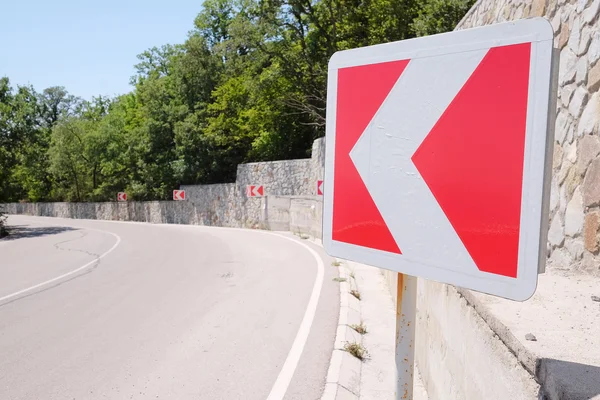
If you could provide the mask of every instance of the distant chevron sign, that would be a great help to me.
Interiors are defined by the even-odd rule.
[[[264,196],[264,189],[263,185],[248,185],[246,189],[246,193],[247,197],[260,197]]]

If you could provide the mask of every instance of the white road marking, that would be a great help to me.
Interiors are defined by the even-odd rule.
[[[96,229],[86,228],[81,228],[90,231],[95,231],[112,235],[117,239],[114,245],[108,250],[95,259],[80,267],[59,276],[13,293],[0,298],[0,303],[6,300],[8,300],[28,292],[60,280],[69,276],[77,273],[85,269],[91,265],[97,262],[113,251],[121,242],[121,238],[117,235],[111,232]]]
[[[316,251],[307,245],[287,236],[272,234],[289,240],[307,249],[313,256],[317,262],[318,269],[313,288],[305,313],[294,341],[283,366],[271,390],[267,400],[282,400],[286,393],[302,354],[309,335],[312,324],[315,316],[324,278],[324,265],[322,259]]]

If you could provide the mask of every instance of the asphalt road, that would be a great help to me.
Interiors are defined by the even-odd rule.
[[[321,395],[333,346],[339,310],[339,286],[333,280],[336,270],[320,248],[294,236],[255,231],[171,225],[160,225],[10,216],[8,222],[14,231],[9,240],[0,240],[0,400],[107,399],[318,399]]]

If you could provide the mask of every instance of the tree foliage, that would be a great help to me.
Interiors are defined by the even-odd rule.
[[[313,139],[324,135],[328,59],[337,51],[451,30],[473,4],[470,0],[205,0],[186,41],[181,44],[153,47],[138,55],[130,93],[111,99],[99,97],[86,101],[71,95],[62,87],[48,88],[39,93],[29,86],[11,87],[8,78],[0,78],[0,201],[103,201],[113,199],[118,191],[127,191],[130,198],[139,200],[166,199],[177,185],[234,181],[237,164],[244,162],[308,157]]]

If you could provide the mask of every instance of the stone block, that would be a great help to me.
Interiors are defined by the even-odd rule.
[[[561,146],[557,143],[556,142],[554,146],[553,159],[553,169],[557,169],[561,166],[563,154],[563,150]]]
[[[555,124],[555,139],[557,143],[562,144],[567,134],[570,122],[567,112],[565,110],[561,110],[558,114]]]
[[[587,53],[588,57],[588,61],[592,66],[599,58],[600,60],[600,32],[596,31],[597,32],[594,32],[592,40]]]
[[[581,13],[584,9],[587,4],[588,0],[577,0],[576,3],[576,7],[575,11],[578,13]]]
[[[589,68],[587,83],[587,87],[589,92],[592,93],[597,92],[600,87],[600,62],[599,62],[595,64],[595,66],[590,69]]]
[[[580,260],[582,258],[584,251],[584,245],[581,238],[577,238],[571,239],[571,238],[565,241],[565,247],[573,260],[576,261]]]
[[[562,185],[559,189],[559,209],[561,210],[565,210],[567,205],[567,201],[566,188],[563,186]]]
[[[585,216],[583,235],[584,239],[584,246],[586,250],[592,253],[597,253],[599,249],[599,241],[600,219],[600,214],[597,210],[589,213]]]
[[[564,234],[564,224],[559,212],[553,218],[548,233],[548,241],[553,247],[557,247],[563,244],[565,239]]]
[[[592,161],[585,175],[585,178],[583,184],[583,195],[584,203],[586,207],[591,207],[600,204],[600,156]]]
[[[565,249],[561,248],[556,248],[552,253],[549,259],[549,265],[555,268],[563,268],[561,269],[569,268],[572,263],[572,259],[569,254]]]
[[[586,89],[579,87],[575,91],[571,100],[569,103],[569,111],[574,118],[578,118],[580,116],[587,99],[588,95]]]
[[[563,106],[568,107],[570,103],[573,94],[576,88],[577,88],[575,84],[570,84],[568,85],[564,85],[560,91],[559,93],[560,95],[561,102]]]
[[[558,47],[559,49],[563,49],[567,43],[569,39],[569,34],[570,32],[568,24],[563,22],[560,29],[560,34],[558,40]]]
[[[600,154],[600,139],[595,135],[584,135],[578,144],[578,154],[577,167],[579,174],[583,175],[591,162],[594,159]]]
[[[595,0],[584,10],[583,15],[583,21],[588,24],[590,24],[597,16],[600,10],[600,0]]]
[[[584,87],[579,87],[583,90],[587,81],[588,73],[588,67],[587,58],[584,54],[583,57],[582,55],[577,63],[576,70],[576,77],[575,81],[577,85],[583,86]]]
[[[578,58],[577,57],[570,47],[565,47],[561,52],[560,56],[559,67],[559,84],[564,85],[573,82],[575,78]]]
[[[570,28],[570,33],[568,41],[568,47],[574,54],[578,54],[581,37],[581,32],[582,34],[581,28],[580,19],[576,17],[575,18],[572,24],[570,24],[571,30]]]
[[[577,160],[577,148],[576,143],[569,143],[571,144],[566,144],[565,149],[565,153],[564,155],[565,159],[574,164]]]
[[[524,4],[521,3],[516,10],[515,10],[513,15],[512,18],[514,20],[522,19],[524,16],[524,11],[525,7]]]
[[[554,212],[559,204],[559,189],[558,184],[555,178],[553,177],[552,179],[550,195],[550,213]]]
[[[583,229],[584,215],[583,200],[580,188],[578,186],[575,190],[571,199],[567,205],[565,213],[565,234],[572,237],[577,235],[581,233]]]
[[[533,0],[531,7],[530,13],[530,17],[540,17],[544,15],[546,11],[546,0]]]
[[[577,172],[577,168],[570,164],[567,176],[563,184],[566,190],[566,194],[570,196],[574,193],[575,189],[581,184],[582,180],[582,176]]]
[[[572,143],[574,138],[575,124],[571,124],[568,130],[567,131],[566,139],[566,143]]]
[[[552,17],[556,15],[554,14],[558,15],[558,13],[556,13],[557,0],[551,0],[548,2],[548,6],[546,12],[547,17],[551,18]]]
[[[551,21],[556,41],[560,37],[560,33],[561,25],[560,14],[556,13],[554,17],[553,17]],[[508,4],[506,8],[509,8]]]
[[[581,269],[582,269],[586,272],[593,273],[591,274],[596,274],[600,273],[600,261],[599,257],[595,257],[595,256],[588,252],[584,252],[583,258],[581,264]]]
[[[583,112],[580,118],[577,128],[577,132],[578,136],[593,133],[596,129],[598,122],[600,119],[600,95],[597,91],[591,97],[587,103]]]
[[[566,160],[561,164],[561,168],[558,173],[558,183],[564,187],[564,183],[566,179],[570,172],[572,164]]]
[[[578,49],[576,53],[576,54],[580,56],[585,54],[587,52],[591,42],[592,36],[593,31],[591,27],[586,25],[582,28],[581,36]]]

